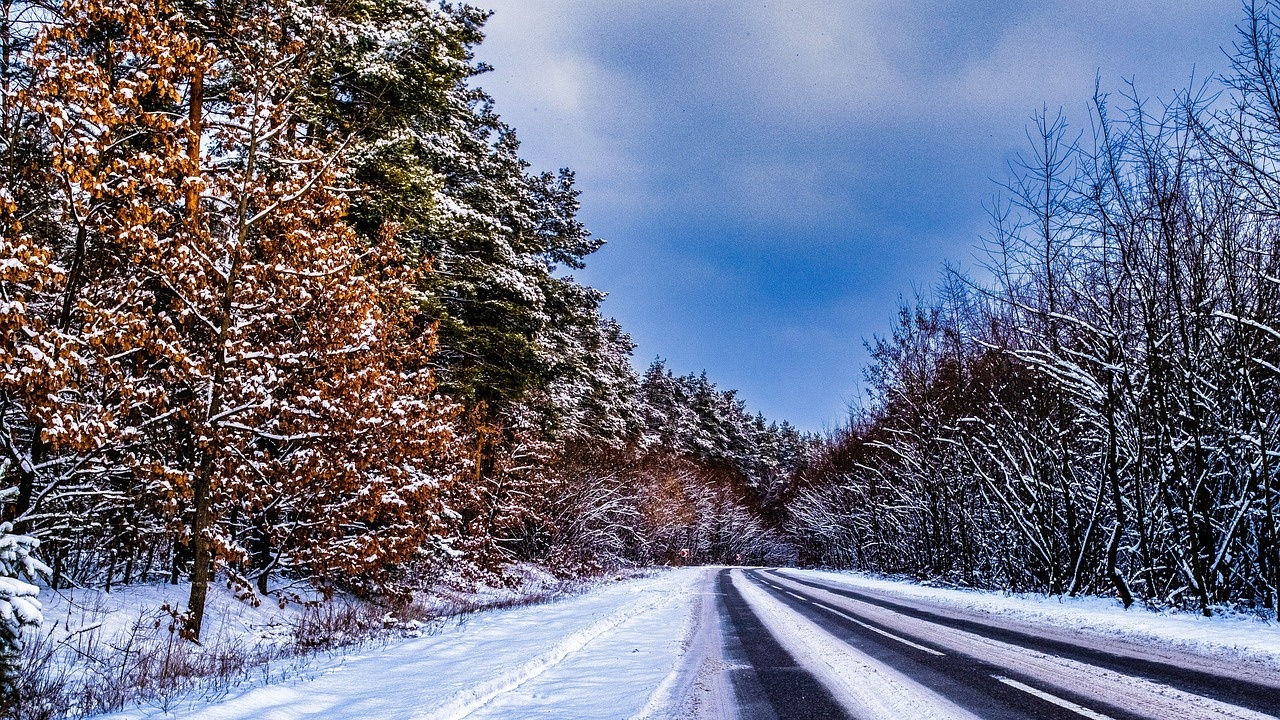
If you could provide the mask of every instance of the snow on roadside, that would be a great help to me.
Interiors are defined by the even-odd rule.
[[[169,615],[161,608],[185,609],[190,595],[190,583],[185,581],[177,584],[159,583],[120,585],[109,591],[96,588],[75,588],[56,590],[41,585],[39,599],[43,606],[43,631],[59,641],[92,631],[106,640],[127,636],[136,624],[148,625],[168,621]],[[293,642],[296,628],[306,611],[302,601],[319,600],[321,595],[308,587],[297,585],[285,589],[291,602],[277,604],[275,597],[279,591],[273,588],[273,597],[265,598],[256,606],[239,597],[221,583],[212,583],[209,588],[202,636],[207,644],[222,639],[232,639],[250,645],[278,645]],[[565,581],[532,564],[516,564],[507,568],[507,575],[515,581],[513,586],[470,585],[463,589],[453,589],[446,582],[414,600],[419,610],[434,616],[447,616],[495,607],[505,607],[585,591],[599,580]],[[329,603],[349,602],[340,596]]]
[[[54,591],[46,587],[41,588],[41,599],[45,609],[43,630],[59,641],[95,630],[101,637],[111,639],[128,635],[135,624],[149,625],[158,622],[167,622],[169,617],[161,608],[166,605],[172,608],[185,608],[190,592],[190,583],[177,584],[156,583],[120,586],[109,592],[98,589],[67,589]],[[213,584],[210,588],[207,604],[204,637],[207,643],[213,639],[234,637],[249,643],[256,642],[270,644],[287,640],[303,611],[299,603],[289,603],[282,608],[269,601],[256,607],[237,598],[221,584]]]
[[[261,720],[341,717],[349,720],[407,718],[595,718],[628,717],[644,708],[655,690],[681,658],[681,633],[675,631],[695,607],[702,570],[690,568],[617,583],[580,595],[540,605],[475,613],[443,627],[438,633],[323,662],[309,668],[310,679],[233,691],[227,698],[212,704],[196,701],[170,708],[167,716],[159,708],[143,707],[103,717],[118,720],[168,717],[216,720]]]
[[[1197,614],[1170,611],[1156,612],[1137,605],[1127,610],[1115,599],[1095,596],[1063,597],[1034,594],[1006,594],[997,592],[927,586],[904,581],[880,578],[861,573],[813,570],[782,570],[783,575],[832,581],[855,590],[862,589],[909,600],[925,602],[946,609],[1037,625],[1046,625],[1077,633],[1170,648],[1195,653],[1280,666],[1280,624],[1251,615],[1229,614],[1206,618]]]
[[[553,650],[558,656],[561,648],[571,644],[571,650],[544,670],[511,687],[467,718],[495,720],[543,717],[590,720],[613,717],[623,718],[654,713],[652,698],[662,698],[669,677],[681,662],[683,647],[692,620],[698,586],[684,583],[674,588],[664,584],[644,591],[649,598],[606,617],[591,628],[589,638],[579,635],[584,643],[571,636]],[[426,717],[445,719],[465,716],[440,711]],[[697,579],[699,572],[681,569],[682,579]]]
[[[917,618],[815,588],[803,588],[819,605],[847,610],[894,633],[905,635],[951,654],[964,656],[989,668],[1003,668],[1002,672],[1013,672],[1045,690],[1067,696],[1075,694],[1103,703],[1135,717],[1195,719],[1277,720],[1273,716],[1184,690],[1160,681],[1009,642]],[[1111,649],[1116,643],[1110,638],[1093,646],[1097,649]],[[782,579],[782,587],[805,587]],[[1010,679],[998,674],[993,676],[1006,685]],[[1038,634],[1046,634],[1042,624]]]

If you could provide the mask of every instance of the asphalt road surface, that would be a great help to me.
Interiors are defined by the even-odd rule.
[[[1234,667],[1224,661],[1100,640],[1101,646],[1084,646],[1078,636],[1034,626],[1024,626],[833,584],[799,573],[728,569],[719,571],[713,581],[722,640],[719,663],[735,702],[735,713],[717,710],[717,718],[733,714],[750,720],[852,718],[954,718],[1098,720],[1194,720],[1214,718],[1258,719],[1280,717],[1280,678],[1265,669]]]

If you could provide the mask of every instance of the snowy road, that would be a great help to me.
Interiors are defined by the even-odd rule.
[[[748,717],[965,718],[1113,718],[1117,720],[1132,718],[1268,718],[1280,711],[1280,678],[1264,669],[1217,667],[1206,658],[1103,642],[1085,646],[1068,641],[1052,628],[1017,629],[972,617],[818,579],[796,572],[731,572],[732,584],[790,653],[828,692],[813,695],[813,710],[801,709],[797,698],[773,691],[771,707],[745,713]],[[833,698],[842,710],[829,708]]]
[[[539,606],[482,613],[433,635],[322,665],[289,684],[251,688],[213,703],[197,699],[169,711],[175,716],[216,720],[297,720],[311,718],[444,720],[466,718],[507,719],[697,718],[710,720],[796,718],[994,718],[1131,719],[1268,718],[1280,712],[1280,683],[1274,663],[1223,662],[1220,656],[1196,654],[1003,617],[885,590],[856,578],[798,571],[691,568],[609,585],[585,595]],[[164,717],[158,708],[137,708],[119,718]]]

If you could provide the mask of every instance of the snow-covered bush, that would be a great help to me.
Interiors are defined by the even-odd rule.
[[[42,622],[41,606],[37,598],[39,590],[36,586],[22,579],[34,580],[38,573],[47,573],[49,569],[33,557],[33,552],[39,543],[37,539],[14,533],[12,523],[0,523],[0,702],[9,699],[16,691],[14,685],[22,649],[22,635],[25,627],[38,627]],[[0,489],[0,508],[17,494],[17,488]],[[2,480],[6,466],[0,466],[0,480]]]

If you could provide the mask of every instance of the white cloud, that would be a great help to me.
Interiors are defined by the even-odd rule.
[[[1191,62],[1221,63],[1215,48],[1230,36],[1197,47],[1200,57],[1187,58],[1183,47],[1131,48],[1125,31],[1148,43],[1166,27],[1175,39],[1185,38],[1187,14],[1170,9],[1199,7],[1198,2],[1108,4],[1071,0],[1032,5],[1021,12],[991,12],[975,20],[969,3],[896,1],[833,3],[817,0],[616,3],[575,0],[499,0],[481,56],[499,69],[483,82],[499,97],[499,109],[530,139],[535,160],[562,158],[589,176],[598,171],[638,175],[654,164],[653,156],[694,130],[713,142],[718,128],[731,149],[736,135],[829,132],[833,123],[893,139],[894,130],[986,122],[1016,137],[1022,129],[1006,127],[1045,103],[1080,106],[1089,94],[1095,70],[1114,75],[1158,75],[1153,84],[1163,89],[1189,76]],[[744,137],[742,143],[767,142],[767,138]]]
[[[599,121],[610,112],[624,112],[634,118],[638,110],[629,104],[634,94],[627,89],[633,82],[627,75],[611,71],[581,50],[574,37],[583,29],[565,21],[564,3],[494,2],[496,13],[487,26],[486,39],[478,53],[479,59],[494,65],[496,71],[479,79],[478,83],[496,97],[498,113],[515,128],[524,145],[524,154],[539,170],[568,166],[579,172],[582,184],[607,200],[624,202],[635,193],[618,193],[610,199],[613,183],[607,179],[638,174],[638,155],[625,145],[627,138],[611,131]]]

